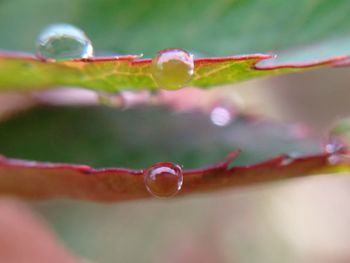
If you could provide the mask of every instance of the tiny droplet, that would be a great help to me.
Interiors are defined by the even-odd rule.
[[[225,107],[218,106],[213,109],[210,114],[210,118],[213,124],[219,126],[226,126],[231,122],[232,116],[231,112]]]
[[[181,49],[166,49],[161,51],[153,58],[152,63],[152,75],[155,81],[159,87],[172,90],[181,88],[185,86],[191,79],[193,75],[194,71],[194,62],[193,55]]]
[[[341,147],[341,146],[337,140],[333,137],[331,135],[329,139],[324,146],[324,151],[328,154],[330,154],[327,159],[329,164],[332,165],[337,165],[335,164],[339,163],[339,156],[337,153]]]
[[[333,136],[330,136],[330,137],[324,146],[324,149],[326,153],[332,154],[336,153],[340,151],[345,147],[341,140],[337,137]]]
[[[330,165],[335,165],[339,163],[342,159],[342,155],[338,154],[333,154],[329,156],[328,159],[327,159]]]
[[[292,162],[293,164],[294,158],[290,156],[286,156],[281,162],[281,166],[287,166],[291,164]]]
[[[179,165],[169,162],[161,162],[156,164],[145,170],[144,175],[144,180],[146,188],[152,195],[162,198],[174,196],[181,189],[183,182],[183,176],[181,167]]]
[[[87,58],[93,56],[93,47],[91,42],[82,30],[72,25],[66,24],[54,24],[45,28],[39,35],[37,41],[37,55],[42,58],[46,59],[61,60],[79,58]]]

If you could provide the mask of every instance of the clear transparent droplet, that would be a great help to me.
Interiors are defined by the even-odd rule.
[[[145,170],[144,175],[144,180],[146,188],[151,194],[157,197],[164,198],[173,196],[178,193],[182,186],[183,182],[183,175],[181,167],[179,165],[169,162],[162,162],[156,164]]]
[[[53,24],[44,29],[39,35],[37,41],[37,55],[40,57],[45,59],[62,60],[78,58],[87,58],[93,56],[93,47],[91,42],[84,32],[78,28],[72,25],[66,24]]]
[[[193,55],[181,49],[166,49],[161,51],[153,58],[152,63],[152,74],[154,79],[159,87],[161,88],[173,90],[182,88],[190,81],[193,75],[194,71],[194,62]]]

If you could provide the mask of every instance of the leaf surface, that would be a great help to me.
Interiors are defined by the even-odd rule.
[[[98,201],[118,201],[151,197],[144,186],[143,170],[135,170],[119,168],[96,169],[83,165],[74,165],[33,162],[2,157],[0,161],[0,193],[16,195],[27,198],[44,199],[59,197]],[[229,164],[240,152],[232,152],[225,160],[218,164],[203,169],[189,170],[184,171],[184,182],[180,195],[199,192],[214,191],[225,188],[249,185],[281,179],[317,174],[330,167],[334,170],[338,167],[340,172],[350,172],[350,165],[336,166],[328,164],[329,154],[323,154],[298,158],[292,160],[287,156],[280,156],[264,162],[248,166],[234,166],[229,169]]]
[[[151,59],[140,59],[136,56],[106,57],[99,57],[88,59],[76,59],[67,61],[57,62],[43,61],[31,55],[24,55],[13,53],[2,53],[0,56],[0,90],[31,90],[47,88],[58,86],[78,86],[98,91],[109,92],[116,92],[124,90],[137,90],[144,89],[155,90],[159,89],[153,79],[151,72]],[[348,60],[348,56],[339,56],[322,59],[296,63],[289,62],[275,63],[272,55],[257,54],[218,58],[200,58],[195,60],[195,68],[193,78],[188,85],[205,88],[206,87],[230,84],[240,81],[265,76],[300,71],[306,68],[317,68],[323,66],[330,66],[338,64]]]

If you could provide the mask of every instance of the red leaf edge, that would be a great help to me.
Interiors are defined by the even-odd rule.
[[[60,164],[13,159],[2,156],[0,160],[0,194],[9,194],[31,199],[49,199],[59,197],[106,202],[146,198],[151,196],[147,191],[144,185],[143,174],[144,169],[138,170],[123,168],[101,168],[97,169],[86,165]],[[324,153],[291,159],[288,155],[281,155],[266,161],[251,165],[229,167],[233,160],[239,155],[240,151],[233,151],[223,161],[205,168],[187,170],[183,170],[184,180],[183,187],[178,195],[184,195],[192,193],[214,191],[221,189],[246,185],[250,185],[288,178],[317,174],[321,171],[331,167],[328,161],[330,154]]]
[[[269,60],[272,64],[277,55],[273,54],[267,54],[257,53],[255,54],[237,55],[224,57],[202,58],[197,58],[194,62],[196,66],[202,63],[211,63],[235,61],[239,61],[258,60],[253,64],[252,68],[256,70],[273,70],[287,68],[305,68],[329,65],[330,66],[342,67],[350,65],[350,57],[345,55],[341,56],[336,56],[325,59],[316,60],[299,63],[277,63],[271,66],[260,64]],[[123,56],[97,57],[64,60],[67,62],[79,62],[94,63],[110,61],[128,61],[132,64],[147,64],[151,63],[152,59],[146,58],[142,58],[142,55],[125,55]],[[37,61],[48,63],[54,63],[54,60],[39,58],[33,54],[20,52],[2,51],[0,53],[0,59],[15,59]]]

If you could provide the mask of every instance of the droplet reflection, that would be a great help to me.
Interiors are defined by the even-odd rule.
[[[330,135],[330,137],[328,141],[324,146],[324,151],[329,154],[328,161],[330,165],[336,165],[347,157],[344,153],[345,145],[340,138],[336,136]]]
[[[325,144],[324,148],[325,152],[330,153],[328,154],[333,154],[337,152],[338,152],[343,149],[344,145],[340,140],[334,137],[331,137],[327,143]]]
[[[156,164],[145,170],[144,175],[144,180],[146,188],[152,195],[162,198],[174,196],[181,189],[183,182],[183,176],[181,167],[179,165],[169,162],[162,162]]]
[[[61,60],[79,58],[87,58],[93,56],[93,47],[90,41],[83,31],[76,27],[72,25],[66,24],[53,24],[44,29],[38,36],[37,45],[37,53],[39,57],[46,59]]]
[[[153,58],[152,63],[152,75],[155,81],[160,88],[169,89],[179,89],[185,86],[191,79],[193,75],[194,71],[194,60],[192,55],[184,50],[180,49],[166,49],[161,51]]]

